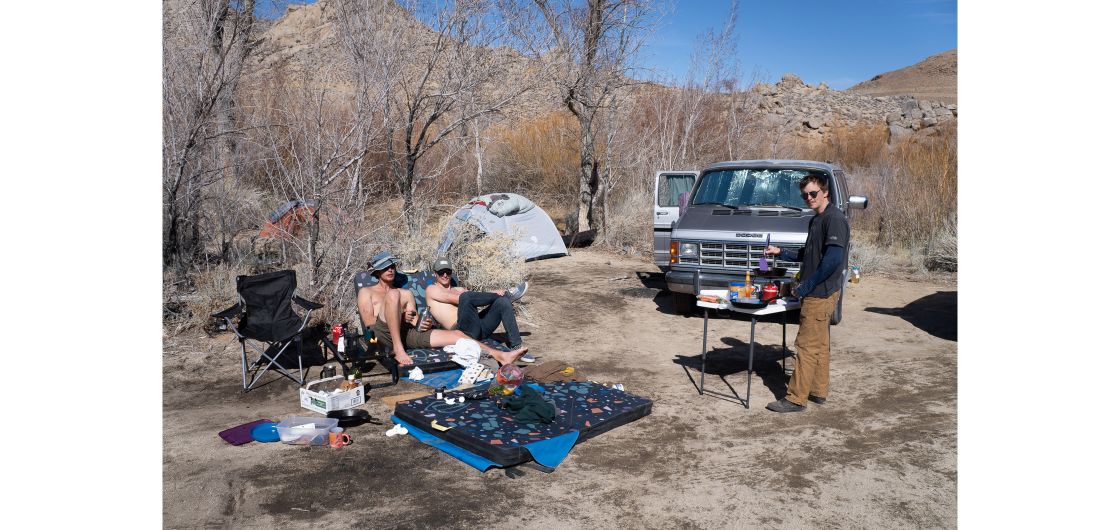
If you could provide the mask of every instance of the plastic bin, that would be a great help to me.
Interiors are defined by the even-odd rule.
[[[337,427],[339,420],[335,418],[329,418],[298,416],[291,416],[281,421],[276,427],[281,442],[288,444],[311,445],[326,445],[328,441],[330,428]],[[314,424],[312,428],[295,428],[306,424]]]

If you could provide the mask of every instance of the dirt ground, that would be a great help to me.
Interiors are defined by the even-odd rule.
[[[526,343],[542,360],[565,359],[598,382],[624,382],[627,391],[653,399],[652,414],[579,444],[553,474],[532,470],[513,480],[497,469],[482,473],[408,436],[384,437],[384,425],[353,428],[354,444],[342,450],[253,443],[234,448],[217,437],[218,431],[251,420],[309,413],[299,407],[296,385],[282,379],[245,394],[241,392],[237,343],[231,335],[175,337],[165,341],[163,433],[164,525],[171,528],[244,527],[467,528],[940,528],[957,526],[957,390],[956,285],[870,276],[846,291],[843,323],[833,328],[830,394],[826,406],[811,405],[807,412],[781,415],[764,410],[765,404],[784,394],[780,324],[759,323],[751,407],[697,392],[703,318],[676,315],[652,263],[577,249],[571,257],[533,262],[523,328]],[[719,316],[711,320],[709,362],[741,392],[746,392],[746,352],[750,321]],[[395,387],[372,390],[364,407],[387,424],[391,411],[377,397],[428,388],[404,381]],[[710,374],[705,386],[727,392],[725,383]],[[787,328],[791,347],[798,326]]]

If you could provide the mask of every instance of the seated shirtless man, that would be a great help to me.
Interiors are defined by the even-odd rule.
[[[485,292],[469,291],[463,287],[451,287],[452,264],[445,258],[439,258],[432,264],[431,269],[436,275],[436,282],[426,287],[426,300],[437,322],[445,329],[458,329],[474,339],[481,340],[490,337],[500,323],[506,332],[509,347],[515,350],[521,348],[522,342],[511,302],[523,295],[528,284],[522,284],[508,293],[504,290]],[[521,362],[534,362],[535,359],[527,353],[521,356]]]
[[[357,297],[357,305],[363,328],[371,327],[380,344],[391,347],[394,358],[400,365],[412,365],[412,360],[406,353],[406,348],[439,348],[454,344],[461,338],[471,338],[459,330],[431,330],[431,320],[419,322],[414,295],[408,290],[392,287],[399,259],[386,251],[378,254],[368,262],[372,273],[379,281],[376,285],[360,288]],[[505,353],[480,343],[481,349],[504,365],[514,361],[525,352],[525,347]]]

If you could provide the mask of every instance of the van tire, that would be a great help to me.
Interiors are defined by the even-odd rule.
[[[690,315],[694,313],[696,308],[696,296],[686,293],[673,292],[672,295],[674,307],[677,314],[686,315]]]

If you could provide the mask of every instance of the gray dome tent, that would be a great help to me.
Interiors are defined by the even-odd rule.
[[[444,233],[437,253],[444,256],[454,241],[459,225],[466,222],[473,224],[486,234],[508,234],[517,238],[516,252],[527,261],[569,255],[559,232],[547,213],[528,199],[520,195],[512,193],[494,193],[473,198],[456,212]]]

